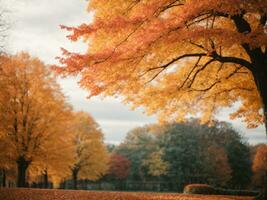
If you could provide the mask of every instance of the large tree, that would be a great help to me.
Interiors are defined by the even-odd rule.
[[[131,102],[135,106],[145,106],[148,113],[158,113],[164,119],[173,119],[181,121],[189,114],[201,113],[203,123],[211,121],[220,107],[230,106],[237,101],[242,102],[238,110],[232,114],[232,117],[242,117],[249,127],[255,127],[262,123],[267,124],[267,32],[266,28],[267,10],[267,0],[161,0],[112,0],[108,1],[102,0],[91,0],[88,9],[94,12],[94,19],[92,24],[83,24],[77,27],[61,27],[73,32],[68,37],[74,41],[82,37],[88,45],[88,51],[83,54],[73,53],[63,50],[64,55],[60,59],[62,66],[57,70],[64,74],[81,74],[81,86],[89,90],[91,96],[102,94],[107,95],[123,96],[126,102]]]
[[[28,169],[31,166],[39,167],[44,166],[48,167],[57,160],[66,161],[67,156],[66,152],[56,150],[66,148],[66,141],[67,131],[65,125],[66,121],[69,120],[70,107],[65,102],[65,98],[56,82],[56,78],[51,72],[48,67],[43,64],[39,59],[30,57],[27,53],[21,53],[16,55],[1,55],[0,60],[1,64],[0,69],[0,84],[1,88],[0,95],[0,149],[4,151],[0,155],[0,163],[7,163],[8,166],[17,165],[17,187],[26,187]]]

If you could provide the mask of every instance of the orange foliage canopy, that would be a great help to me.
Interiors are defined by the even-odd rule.
[[[80,85],[90,91],[90,96],[102,95],[107,96],[123,96],[125,102],[131,102],[135,106],[146,106],[148,114],[158,113],[161,119],[183,121],[188,114],[195,115],[201,113],[202,122],[212,121],[219,108],[231,105],[235,102],[241,100],[242,104],[232,117],[242,117],[249,127],[255,127],[264,122],[264,116],[261,111],[263,107],[266,113],[267,95],[267,53],[266,49],[267,41],[266,27],[267,11],[267,0],[258,0],[252,1],[242,0],[128,0],[91,0],[88,7],[89,11],[94,12],[94,21],[90,24],[83,24],[77,27],[70,27],[62,26],[62,28],[72,32],[68,37],[71,41],[75,41],[81,38],[88,44],[88,50],[85,54],[72,53],[63,49],[63,55],[59,60],[62,65],[56,69],[62,74],[81,75]]]
[[[38,58],[32,58],[26,53],[20,53],[16,55],[1,55],[0,60],[1,64],[0,69],[0,85],[1,89],[0,94],[0,167],[6,169],[14,169],[17,164],[18,186],[25,186],[25,178],[27,169],[29,169],[31,177],[32,178],[45,170],[49,170],[49,175],[56,175],[52,178],[58,179],[66,174],[68,170],[68,162],[72,162],[71,153],[69,150],[69,143],[67,138],[71,136],[65,124],[71,119],[71,107],[66,103],[64,95],[60,90],[59,86],[56,82],[56,78],[48,67],[43,64]],[[55,170],[60,168],[62,172],[55,174]]]

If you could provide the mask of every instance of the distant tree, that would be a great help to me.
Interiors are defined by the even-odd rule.
[[[139,127],[132,129],[134,130],[129,131],[125,139],[120,145],[116,147],[115,152],[119,154],[124,156],[131,161],[131,168],[129,176],[130,179],[133,180],[145,181],[149,176],[146,167],[142,164],[144,160],[146,160],[157,148],[156,144],[155,143],[155,139],[152,134],[151,136],[149,125],[144,127]]]
[[[127,178],[129,174],[131,165],[131,163],[126,157],[116,154],[113,153],[110,157],[109,170],[109,174],[113,176],[117,179],[118,179],[122,180]]]
[[[142,165],[148,168],[148,173],[149,175],[159,177],[157,176],[167,175],[169,166],[168,162],[164,161],[162,158],[163,151],[158,151],[150,154],[146,159],[142,161]]]
[[[206,148],[204,151],[204,155],[205,155],[204,159],[205,163],[204,171],[208,174],[208,176],[212,178],[211,183],[215,184],[213,185],[225,186],[231,179],[232,172],[231,167],[229,163],[228,156],[224,148],[215,144]]]
[[[252,172],[252,163],[251,159],[249,146],[246,142],[238,132],[232,128],[230,124],[223,122],[214,122],[213,126],[202,125],[195,126],[195,128],[199,135],[200,135],[203,147],[207,147],[215,145],[219,147],[219,148],[223,148],[227,156],[228,160],[231,170],[231,178],[226,185],[231,188],[242,189],[247,189],[251,182]]]
[[[169,168],[167,176],[169,180],[176,184],[172,190],[177,190],[181,191],[185,185],[192,182],[195,183],[207,183],[214,184],[214,173],[216,165],[213,164],[216,158],[212,160],[207,159],[210,155],[208,151],[209,145],[202,146],[199,138],[201,133],[191,124],[170,124],[165,127],[165,131],[159,136],[159,139],[161,147],[164,151],[163,160],[169,163]],[[217,184],[221,184],[219,181]]]
[[[177,123],[161,125],[152,125],[136,128],[129,132],[124,142],[113,150],[128,158],[132,162],[130,174],[127,180],[139,180],[143,181],[150,180],[156,180],[167,181],[171,184],[168,186],[170,190],[182,190],[184,185],[190,183],[204,183],[231,188],[244,189],[248,187],[251,179],[251,163],[248,145],[244,142],[242,138],[229,124],[222,122],[214,122],[214,126],[200,125],[196,119],[186,123]]]
[[[266,195],[267,189],[267,146],[266,144],[262,144],[257,147],[256,152],[254,159],[253,165],[254,179],[255,183],[264,189]]]
[[[84,112],[79,112],[75,114],[75,119],[72,126],[71,131],[74,136],[73,140],[74,152],[73,151],[75,160],[73,165],[70,166],[72,174],[73,186],[74,189],[77,189],[77,182],[78,178],[83,178],[91,180],[96,180],[100,178],[107,173],[108,167],[108,153],[105,145],[103,141],[103,135],[98,125],[90,115]]]
[[[225,139],[225,150],[227,154],[229,163],[232,171],[231,176],[231,178],[227,185],[231,187],[231,188],[242,189],[247,189],[249,186],[251,182],[252,178],[252,161],[250,155],[250,150],[248,144],[245,143],[241,140],[236,140],[228,141],[228,143]]]
[[[109,153],[113,153],[112,152],[116,147],[116,145],[112,144],[106,144],[107,149]]]
[[[46,66],[37,58],[32,58],[26,53],[22,53],[15,55],[2,55],[0,58],[1,65],[0,80],[1,89],[0,94],[0,147],[2,151],[0,157],[0,163],[5,163],[7,168],[11,166],[17,166],[17,187],[26,187],[26,177],[29,167],[40,167],[46,164],[47,166],[58,163],[56,160],[67,161],[67,157],[65,153],[58,154],[51,159],[45,159],[53,157],[51,155],[58,151],[65,146],[65,138],[67,134],[64,124],[68,119],[70,111],[70,107],[66,104],[64,96],[60,90],[55,78],[47,66]]]

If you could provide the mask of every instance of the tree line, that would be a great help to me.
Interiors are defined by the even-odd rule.
[[[92,179],[96,179],[102,176],[107,170],[108,155],[103,140],[103,134],[99,126],[89,114],[82,112],[75,112],[67,102],[66,98],[62,92],[51,69],[38,59],[23,52],[15,55],[8,55],[3,53],[0,58],[0,165],[2,181],[4,187],[7,181],[15,182],[16,187],[27,187],[33,182],[37,181],[40,176],[44,177],[44,182],[48,185],[49,180],[57,185],[65,177],[72,176],[74,180],[85,177]]]
[[[124,161],[121,165],[114,170],[113,175],[109,175],[105,177],[107,181],[115,181],[134,182],[142,183],[157,182],[165,185],[161,190],[176,191],[182,191],[187,184],[194,183],[204,183],[219,187],[234,189],[258,189],[266,183],[266,177],[267,167],[265,159],[267,155],[266,153],[267,145],[259,145],[253,146],[249,145],[243,137],[227,123],[223,122],[217,122],[212,126],[204,125],[200,125],[198,120],[192,120],[185,123],[178,123],[163,125],[152,125],[136,128],[129,132],[125,140],[120,145],[112,147],[112,152],[116,155],[122,157],[121,160],[125,159],[129,162]],[[126,175],[122,176],[116,175],[120,171]],[[145,190],[139,185],[136,189]],[[127,168],[123,163],[127,163]]]

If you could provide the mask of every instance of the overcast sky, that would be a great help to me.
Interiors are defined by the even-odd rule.
[[[61,55],[60,46],[72,51],[83,52],[87,47],[81,43],[72,43],[66,39],[66,32],[60,29],[58,25],[62,24],[72,26],[91,21],[92,17],[86,10],[87,0],[2,0],[2,4],[9,10],[9,20],[11,25],[10,34],[7,43],[7,48],[12,54],[23,50],[29,52],[31,55],[39,57],[42,61],[48,64],[52,64],[56,62],[55,57]],[[134,127],[150,123],[156,123],[156,116],[147,117],[143,114],[141,109],[136,111],[130,111],[128,107],[119,102],[117,99],[109,98],[102,100],[98,98],[86,99],[87,92],[79,88],[77,84],[77,79],[73,78],[70,78],[59,81],[63,90],[69,101],[73,106],[75,110],[82,110],[90,113],[100,125],[105,135],[105,141],[113,143],[118,143],[122,141],[128,131]],[[246,126],[239,121],[234,121],[233,126],[249,137],[249,143],[266,142],[266,138],[263,126],[256,129],[248,130],[244,127]],[[222,120],[228,120],[228,114],[230,110],[226,109],[217,117]]]

